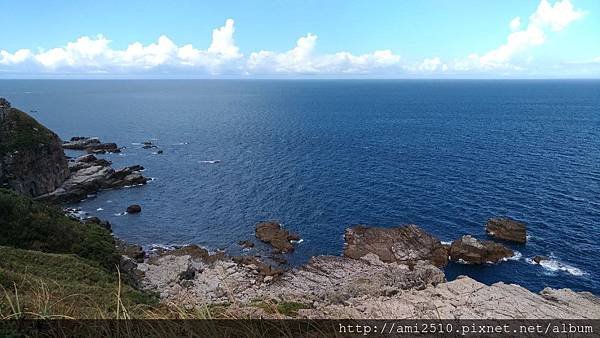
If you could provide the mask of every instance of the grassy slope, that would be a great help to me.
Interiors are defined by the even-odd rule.
[[[97,262],[108,268],[112,268],[120,261],[114,246],[114,240],[109,232],[97,225],[85,225],[66,218],[58,208],[34,201],[27,197],[6,189],[0,189],[0,245],[53,253],[71,253]]]
[[[4,247],[0,247],[0,314],[0,318],[49,318],[56,317],[91,318],[116,317],[119,310],[121,318],[142,310],[141,305],[155,303],[156,299],[124,285],[119,286],[118,275],[113,273],[93,262],[72,254],[54,254]]]
[[[85,225],[65,217],[58,208],[35,201],[27,197],[6,189],[0,189],[0,286],[0,317],[15,316],[60,315],[81,318],[115,317],[118,309],[117,295],[119,288],[117,269],[119,258],[113,238],[108,231],[96,225]],[[134,290],[123,284],[121,300],[126,307],[133,307],[154,302],[153,298]]]

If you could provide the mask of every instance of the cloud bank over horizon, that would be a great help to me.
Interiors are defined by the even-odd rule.
[[[585,17],[586,12],[575,7],[570,0],[558,0],[552,3],[547,0],[541,0],[536,10],[526,19],[516,16],[506,24],[511,30],[505,42],[493,49],[482,53],[475,52],[462,58],[447,60],[435,55],[421,60],[410,60],[389,49],[382,49],[359,55],[344,51],[321,55],[317,50],[318,35],[309,33],[297,39],[295,46],[287,51],[258,50],[245,55],[241,52],[234,39],[235,23],[233,19],[227,19],[223,26],[212,30],[212,41],[207,49],[199,49],[190,44],[178,45],[166,35],[159,36],[156,42],[145,45],[139,42],[130,43],[125,49],[111,49],[111,40],[101,34],[94,36],[82,36],[64,46],[43,50],[20,49],[12,52],[0,49],[0,76],[13,75],[60,75],[115,76],[138,75],[172,76],[183,75],[216,77],[220,76],[251,77],[271,76],[294,77],[328,76],[441,77],[448,75],[468,76],[473,74],[486,75],[511,74],[517,76],[528,73],[531,68],[531,59],[527,57],[529,52],[545,43],[552,34],[565,30],[569,25]],[[586,64],[600,64],[600,57]]]

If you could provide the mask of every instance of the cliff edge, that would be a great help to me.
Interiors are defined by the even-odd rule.
[[[39,123],[33,118],[24,112],[12,107],[6,99],[0,98],[0,186],[7,187],[24,194],[33,197],[49,193],[53,191],[63,183],[69,175],[67,160],[64,154],[60,138],[54,133]]]

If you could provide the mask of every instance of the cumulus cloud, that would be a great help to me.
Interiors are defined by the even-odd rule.
[[[576,9],[570,0],[558,0],[554,4],[550,4],[547,0],[541,0],[535,12],[530,15],[527,26],[521,29],[521,21],[520,17],[514,18],[509,25],[512,31],[508,36],[506,42],[500,46],[482,55],[476,54],[472,54],[465,60],[458,61],[456,67],[460,70],[468,70],[472,68],[493,69],[503,68],[508,69],[519,69],[520,67],[511,63],[514,57],[530,48],[542,45],[546,40],[546,32],[549,30],[556,32],[563,30],[572,23],[582,18],[585,14],[582,10]]]
[[[317,50],[318,35],[310,33],[297,39],[296,44],[286,51],[261,50],[243,55],[234,41],[235,25],[234,19],[227,19],[223,26],[213,30],[211,44],[205,49],[199,49],[190,44],[178,45],[165,35],[158,37],[157,41],[146,45],[136,41],[123,49],[112,49],[110,40],[102,35],[81,37],[61,47],[35,51],[23,49],[12,52],[0,49],[0,74],[73,74],[80,75],[93,74],[126,75],[146,74],[153,75],[221,75],[248,76],[291,75],[373,75],[394,76],[411,75],[424,76],[522,70],[528,62],[515,62],[528,59],[525,51],[545,43],[548,33],[561,31],[584,16],[584,12],[574,7],[570,0],[557,0],[551,4],[548,0],[541,0],[536,10],[525,20],[518,16],[509,21],[510,32],[505,43],[483,54],[473,53],[464,58],[448,62],[438,56],[425,58],[420,61],[408,61],[388,48],[358,55],[344,51],[321,55]]]
[[[252,73],[265,74],[271,73],[288,74],[296,73],[303,74],[352,74],[373,73],[384,68],[388,69],[396,66],[400,66],[400,56],[396,55],[389,50],[379,50],[371,53],[360,55],[356,55],[346,52],[340,52],[333,54],[318,55],[314,53],[318,36],[310,33],[298,39],[294,48],[288,51],[280,53],[269,51],[262,51],[251,53],[248,59],[247,66],[247,70]]]

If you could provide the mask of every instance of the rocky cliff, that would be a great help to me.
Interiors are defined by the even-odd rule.
[[[37,196],[51,192],[61,185],[69,175],[67,161],[62,148],[62,143],[58,136],[25,113],[11,106],[6,100],[0,99],[1,112],[0,125],[0,185],[13,189],[29,196]]]

